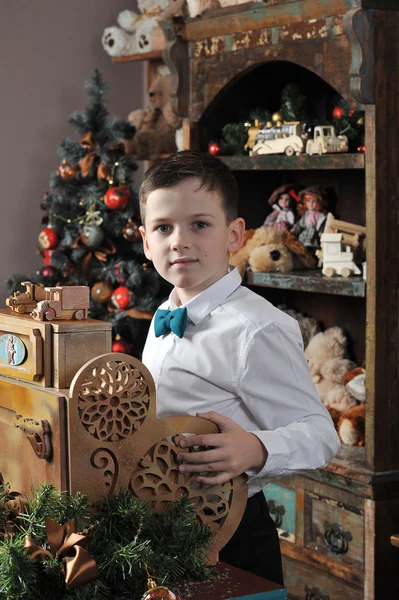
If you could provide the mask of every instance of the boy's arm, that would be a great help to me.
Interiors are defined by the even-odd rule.
[[[211,436],[197,436],[184,440],[185,445],[213,445],[218,435],[222,438],[228,434],[230,458],[224,456],[224,443],[221,438],[214,449],[180,456],[185,463],[180,469],[187,471],[216,471],[216,463],[243,464],[242,457],[253,456],[252,449],[247,455],[247,447],[253,448],[248,434],[257,438],[266,451],[266,459],[262,465],[250,464],[244,469],[250,477],[274,477],[292,474],[297,471],[323,467],[331,461],[339,449],[340,443],[329,414],[319,399],[315,388],[311,380],[307,363],[303,353],[302,340],[297,322],[293,321],[291,325],[271,323],[259,329],[248,341],[237,379],[237,393],[260,427],[244,436],[233,429]],[[221,483],[227,480],[221,472],[218,479],[199,477],[199,481]]]

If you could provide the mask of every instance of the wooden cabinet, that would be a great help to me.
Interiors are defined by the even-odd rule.
[[[273,516],[278,522],[285,569],[285,580],[292,599],[395,599],[399,597],[399,553],[390,543],[390,536],[399,530],[399,311],[399,190],[398,167],[399,115],[399,3],[395,0],[274,0],[263,4],[243,5],[206,13],[201,17],[179,25],[176,38],[170,33],[163,58],[173,71],[175,111],[183,117],[185,147],[206,150],[210,140],[219,134],[224,124],[236,121],[251,108],[263,105],[276,111],[283,84],[297,81],[314,100],[320,118],[325,117],[335,98],[345,98],[353,107],[365,110],[366,152],[318,156],[242,156],[220,157],[234,170],[240,189],[240,211],[250,228],[261,226],[268,211],[267,198],[278,185],[291,182],[306,185],[322,184],[334,191],[336,202],[333,211],[338,218],[367,227],[367,282],[356,276],[347,280],[322,277],[320,273],[250,274],[246,283],[276,304],[284,303],[320,320],[326,328],[337,324],[349,334],[353,359],[367,368],[366,448],[344,448],[327,468],[271,484],[264,489]]]

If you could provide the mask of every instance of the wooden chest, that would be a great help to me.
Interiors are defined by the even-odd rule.
[[[8,309],[0,309],[0,374],[16,378],[46,387],[64,388],[69,386],[77,370],[90,359],[110,351],[112,338],[112,324],[101,321],[96,321],[88,319],[80,321],[66,320],[58,320],[50,323],[33,320],[29,315],[17,315]]]

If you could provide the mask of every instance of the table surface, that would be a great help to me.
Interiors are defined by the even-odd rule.
[[[280,586],[261,577],[251,574],[232,566],[220,562],[217,566],[217,571],[218,575],[215,579],[203,582],[184,583],[176,587],[175,591],[179,593],[181,600],[281,600],[286,600],[287,596],[287,589]]]

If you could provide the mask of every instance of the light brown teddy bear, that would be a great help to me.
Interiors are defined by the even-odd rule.
[[[128,116],[128,121],[136,127],[136,132],[133,138],[127,142],[127,152],[139,159],[146,159],[153,155],[169,154],[177,150],[175,139],[175,133],[177,129],[181,127],[182,119],[178,117],[173,113],[170,100],[171,82],[171,76],[169,71],[166,66],[165,70],[161,68],[154,80],[148,92],[149,106],[145,109],[138,109],[132,112]]]
[[[305,357],[307,358],[310,372],[313,381],[323,404],[342,413],[356,403],[355,399],[351,396],[345,388],[342,382],[345,375],[357,365],[347,358],[347,339],[342,329],[338,327],[331,327],[325,331],[317,334],[311,339],[305,351]]]
[[[246,236],[244,244],[238,251],[230,257],[230,262],[237,267],[241,275],[244,276],[246,270],[249,266],[253,272],[278,272],[285,273],[295,269],[314,268],[316,265],[316,261],[297,238],[288,232],[284,232],[268,226],[262,226],[255,230],[251,238],[249,231]]]

